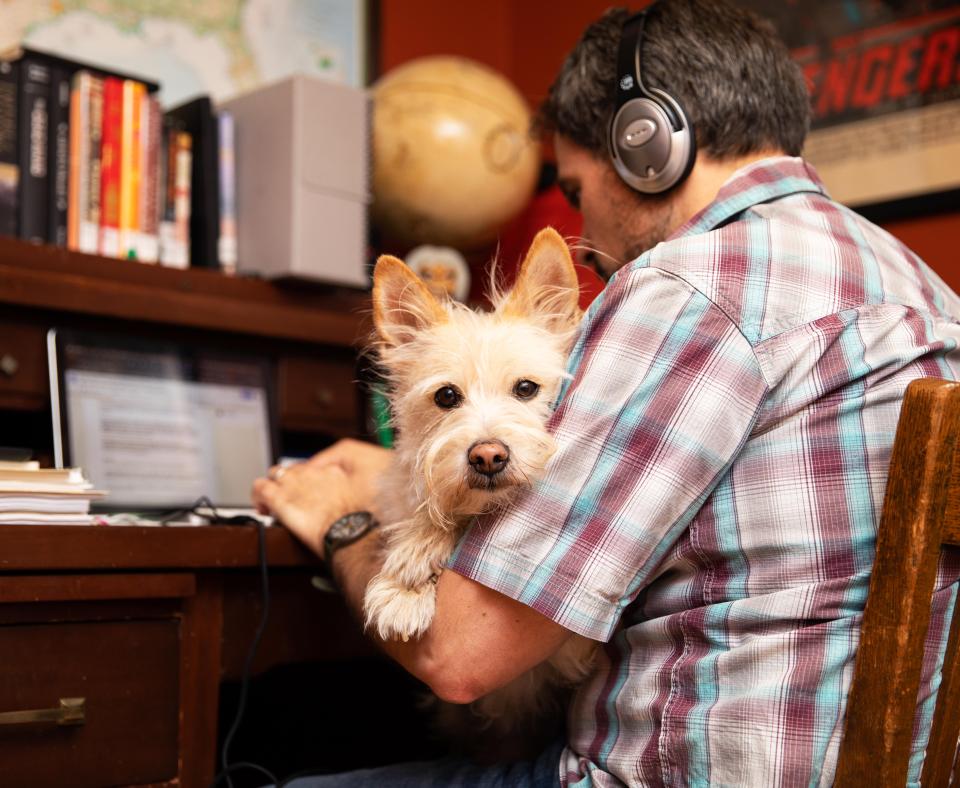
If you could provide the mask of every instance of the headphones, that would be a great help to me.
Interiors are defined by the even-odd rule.
[[[690,124],[679,102],[663,90],[645,87],[641,74],[643,34],[648,8],[625,20],[618,48],[616,106],[609,133],[610,153],[615,170],[624,182],[637,191],[647,194],[662,194],[685,179],[691,170],[696,156],[695,137]]]

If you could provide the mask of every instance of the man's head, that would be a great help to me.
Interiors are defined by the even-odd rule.
[[[617,51],[623,24],[630,14],[625,9],[613,9],[587,28],[565,61],[539,113],[542,125],[555,132],[560,183],[571,202],[583,212],[585,240],[598,251],[597,266],[607,275],[668,236],[715,196],[716,189],[736,167],[753,158],[776,153],[799,155],[809,123],[809,102],[802,74],[769,23],[722,0],[660,0],[652,6],[645,24],[642,49],[642,77],[646,86],[665,90],[681,103],[693,127],[699,153],[691,177],[663,195],[641,195],[626,186],[613,169],[608,152],[609,129],[616,102]]]

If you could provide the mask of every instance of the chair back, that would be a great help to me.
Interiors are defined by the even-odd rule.
[[[898,423],[876,547],[876,556],[864,615],[853,680],[847,704],[845,736],[841,744],[835,786],[903,786],[906,782],[931,603],[941,545],[960,545],[960,464],[953,462],[960,432],[960,383],[921,378],[908,386]],[[957,656],[960,615],[953,616],[934,718],[921,778],[922,786],[948,786],[952,772],[960,729],[960,667]]]

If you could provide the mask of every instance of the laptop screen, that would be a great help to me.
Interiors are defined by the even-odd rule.
[[[232,356],[166,344],[120,341],[110,337],[52,330],[49,339],[56,460],[59,466],[80,466],[96,488],[109,491],[103,509],[139,511],[172,509],[189,506],[204,495],[216,505],[227,507],[249,506],[252,480],[265,474],[274,456],[268,365],[264,359]]]

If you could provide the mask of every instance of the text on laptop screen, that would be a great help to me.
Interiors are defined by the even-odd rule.
[[[266,472],[272,460],[270,419],[264,367],[257,362],[206,358],[163,350],[120,349],[65,341],[62,350],[63,399],[69,464],[81,466],[96,487],[110,492],[106,502],[112,508],[155,509],[187,506],[203,495],[222,506],[249,506],[252,481]]]

